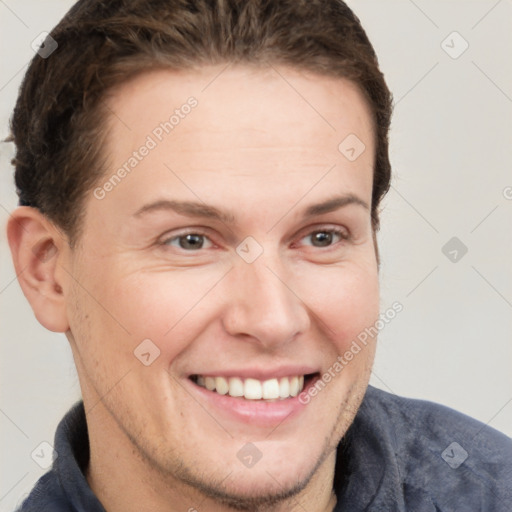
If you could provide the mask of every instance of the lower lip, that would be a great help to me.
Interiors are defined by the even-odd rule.
[[[192,380],[187,378],[187,388],[191,387],[194,394],[198,395],[215,409],[236,422],[263,427],[274,427],[297,416],[305,410],[306,404],[301,403],[298,396],[272,402],[261,400],[251,400],[239,397],[232,397],[228,395],[222,395],[218,393],[207,389],[194,383]],[[310,380],[304,388],[302,393],[307,392],[308,388],[315,384],[316,376]]]

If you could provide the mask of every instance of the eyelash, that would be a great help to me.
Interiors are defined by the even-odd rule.
[[[351,237],[350,233],[346,230],[333,227],[325,228],[321,227],[308,232],[308,233],[300,237],[299,242],[305,238],[310,237],[317,233],[329,233],[336,237],[339,237],[339,240],[325,247],[315,247],[319,249],[325,249],[327,250],[340,243],[350,241]],[[211,244],[215,245],[215,244],[204,230],[198,228],[197,230],[191,229],[168,238],[164,239],[158,244],[162,246],[170,246],[171,241],[179,241],[179,239],[190,235],[196,235],[204,238],[210,241]],[[189,253],[199,252],[203,249],[202,246],[199,250],[188,250],[180,248],[183,251]],[[316,246],[310,245],[312,247]]]

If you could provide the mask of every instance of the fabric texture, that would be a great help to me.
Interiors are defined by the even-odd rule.
[[[480,422],[446,407],[430,402],[399,397],[370,386],[354,421],[338,447],[334,486],[337,497],[335,512],[381,511],[386,512],[512,512],[512,439]],[[89,443],[83,402],[78,402],[66,415],[57,428],[54,448],[58,455],[50,471],[42,476],[18,512],[106,512],[88,485],[84,474],[89,458]]]

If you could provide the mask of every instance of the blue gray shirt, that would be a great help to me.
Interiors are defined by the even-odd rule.
[[[336,512],[380,511],[385,512],[405,511],[410,512],[512,512],[512,439],[477,421],[446,407],[429,402],[398,397],[370,386],[354,421],[338,447],[334,486],[337,497]],[[83,403],[79,401],[66,415],[57,428],[54,447],[58,455],[51,470],[43,475],[21,507],[19,512],[106,512],[88,485],[84,474],[89,458],[89,443]]]

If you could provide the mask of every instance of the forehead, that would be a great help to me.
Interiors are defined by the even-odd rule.
[[[327,143],[331,142],[328,133],[335,140],[344,135],[348,128],[360,132],[373,131],[372,115],[367,101],[357,85],[346,79],[323,76],[285,67],[256,67],[229,65],[203,67],[193,71],[156,70],[143,73],[115,88],[109,95],[107,102],[110,112],[110,127],[117,132],[123,132],[128,143],[139,130],[152,131],[155,121],[169,119],[175,111],[180,109],[191,96],[197,99],[201,116],[194,115],[186,122],[174,127],[173,138],[196,131],[199,123],[202,129],[198,133],[214,128],[207,136],[222,140],[222,131],[233,132],[233,128],[240,128],[254,132],[254,145],[260,145],[266,135],[274,139],[270,129],[286,125],[289,129],[293,124],[296,131],[287,133],[291,144],[295,134],[302,135],[307,131],[318,132]]]
[[[122,180],[108,195],[110,201],[123,194],[128,203],[154,199],[156,186],[163,193],[175,194],[184,187],[203,196],[213,198],[222,190],[222,198],[243,205],[245,193],[257,200],[282,200],[285,193],[291,197],[301,195],[318,181],[317,189],[326,193],[334,186],[346,188],[345,192],[371,193],[374,157],[373,117],[367,102],[357,86],[348,80],[315,75],[284,67],[256,68],[230,65],[206,67],[192,72],[161,70],[144,73],[112,91],[106,103],[110,112],[105,153],[109,167],[106,178],[124,167]]]

